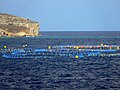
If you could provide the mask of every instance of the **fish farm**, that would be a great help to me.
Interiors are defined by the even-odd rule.
[[[27,48],[27,45],[24,45],[23,48],[17,49],[7,49],[7,48],[5,45],[3,50],[2,48],[1,51],[3,53],[2,57],[6,58],[10,58],[8,59],[13,58],[11,59],[16,58],[16,59],[19,58],[57,58],[61,57],[68,58],[74,58],[78,59],[76,58],[92,57],[109,57],[118,56],[119,58],[120,54],[120,46],[116,45],[106,45],[100,44],[102,45],[76,45],[78,46],[74,45],[58,46],[48,46],[48,48],[47,49],[31,48]]]

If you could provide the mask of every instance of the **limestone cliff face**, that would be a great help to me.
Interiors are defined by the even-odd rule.
[[[0,12],[0,36],[38,36],[39,29],[40,27],[38,23],[34,21],[32,21],[28,19],[22,18],[17,16],[6,14],[1,14]]]

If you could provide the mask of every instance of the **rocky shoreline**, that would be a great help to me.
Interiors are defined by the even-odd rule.
[[[0,13],[0,36],[5,37],[3,36],[7,37],[11,37],[22,36],[37,36],[41,34],[39,34],[39,30],[40,26],[39,23],[25,18],[23,18],[16,16],[8,14],[4,14]]]

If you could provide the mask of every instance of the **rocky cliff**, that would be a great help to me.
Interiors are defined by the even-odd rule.
[[[22,18],[17,16],[6,14],[1,14],[0,12],[0,36],[38,36],[39,26],[39,24],[37,22],[29,20],[29,19]]]

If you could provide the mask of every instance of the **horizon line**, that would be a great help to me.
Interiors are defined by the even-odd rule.
[[[75,30],[68,30],[70,31],[66,30],[62,31],[64,30],[55,30],[57,31],[53,30],[39,30],[39,32],[47,32],[45,31],[50,32],[58,32],[56,31],[61,32],[67,32],[65,31],[70,32],[85,32],[83,31],[87,32],[91,32],[96,31],[94,30],[90,30],[92,31],[88,30],[79,30],[81,31]],[[111,31],[114,32],[119,32],[119,30],[111,30],[107,31],[109,30],[104,30],[104,31],[102,30],[97,31],[97,29],[96,32],[106,32],[106,31],[111,32]]]

